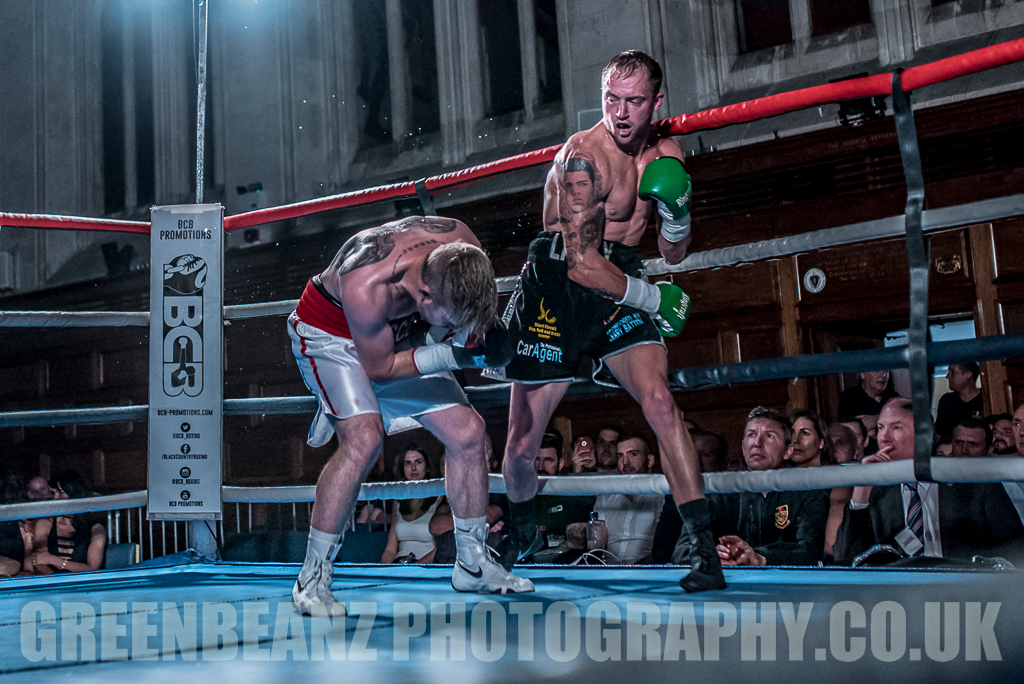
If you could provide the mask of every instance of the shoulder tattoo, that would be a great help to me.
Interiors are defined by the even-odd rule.
[[[391,227],[375,229],[355,235],[345,242],[340,251],[341,259],[338,268],[338,275],[344,275],[361,267],[381,262],[392,252],[395,246],[393,235],[396,231]]]

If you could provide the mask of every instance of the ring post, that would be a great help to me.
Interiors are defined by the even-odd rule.
[[[900,70],[896,70],[892,77],[892,84],[895,124],[907,187],[906,215],[906,238],[910,280],[910,315],[907,351],[910,372],[915,434],[914,467],[915,479],[924,482],[932,482],[931,457],[933,437],[933,425],[931,413],[932,375],[928,360],[929,246],[923,233],[922,218],[925,196],[922,164],[910,94],[903,89]]]
[[[152,211],[149,417],[148,520],[202,521],[222,518],[221,488],[223,428],[223,208],[218,204],[154,207]],[[190,525],[189,540],[199,542],[204,555],[217,556],[207,524],[201,522]]]

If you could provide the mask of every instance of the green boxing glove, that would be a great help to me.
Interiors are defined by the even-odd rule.
[[[630,306],[650,314],[663,337],[677,337],[685,326],[690,310],[690,298],[682,289],[671,283],[666,282],[650,283],[644,280],[627,275],[627,286],[625,294],[617,304]]]
[[[690,311],[690,298],[682,289],[675,285],[667,282],[655,283],[662,294],[658,310],[652,317],[660,332],[663,337],[677,337],[685,327]]]
[[[638,193],[639,198],[645,200],[656,200],[658,204],[658,211],[662,218],[661,235],[670,242],[680,242],[690,234],[690,210],[691,180],[681,161],[673,157],[660,157],[647,164],[641,178]]]

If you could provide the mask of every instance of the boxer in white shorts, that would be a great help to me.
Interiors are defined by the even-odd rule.
[[[328,268],[310,281],[287,325],[304,382],[320,401],[309,435],[310,445],[325,445],[337,433],[339,446],[319,477],[305,560],[292,592],[293,602],[302,614],[345,615],[345,606],[332,595],[333,560],[340,548],[343,530],[353,511],[360,486],[380,454],[384,433],[422,424],[446,446],[446,492],[455,517],[457,556],[451,584],[456,590],[499,593],[533,591],[530,581],[513,576],[494,561],[486,546],[487,465],[484,450],[484,424],[449,371],[459,368],[504,366],[512,356],[510,338],[496,316],[497,298],[492,267],[469,228],[457,220],[435,217],[414,217],[359,232],[344,244]],[[462,347],[447,343],[412,347],[407,338],[416,318],[470,340]]]

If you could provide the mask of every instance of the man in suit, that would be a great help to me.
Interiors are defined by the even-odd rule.
[[[1002,484],[996,483],[905,483],[875,487],[856,487],[839,530],[834,550],[835,560],[841,564],[851,564],[856,557],[876,544],[889,545],[910,557],[926,557],[970,561],[974,555],[1005,557],[1017,564],[1024,562],[1024,523]],[[864,463],[912,459],[915,435],[912,405],[908,399],[896,398],[886,403],[879,417],[878,452],[864,459]]]

